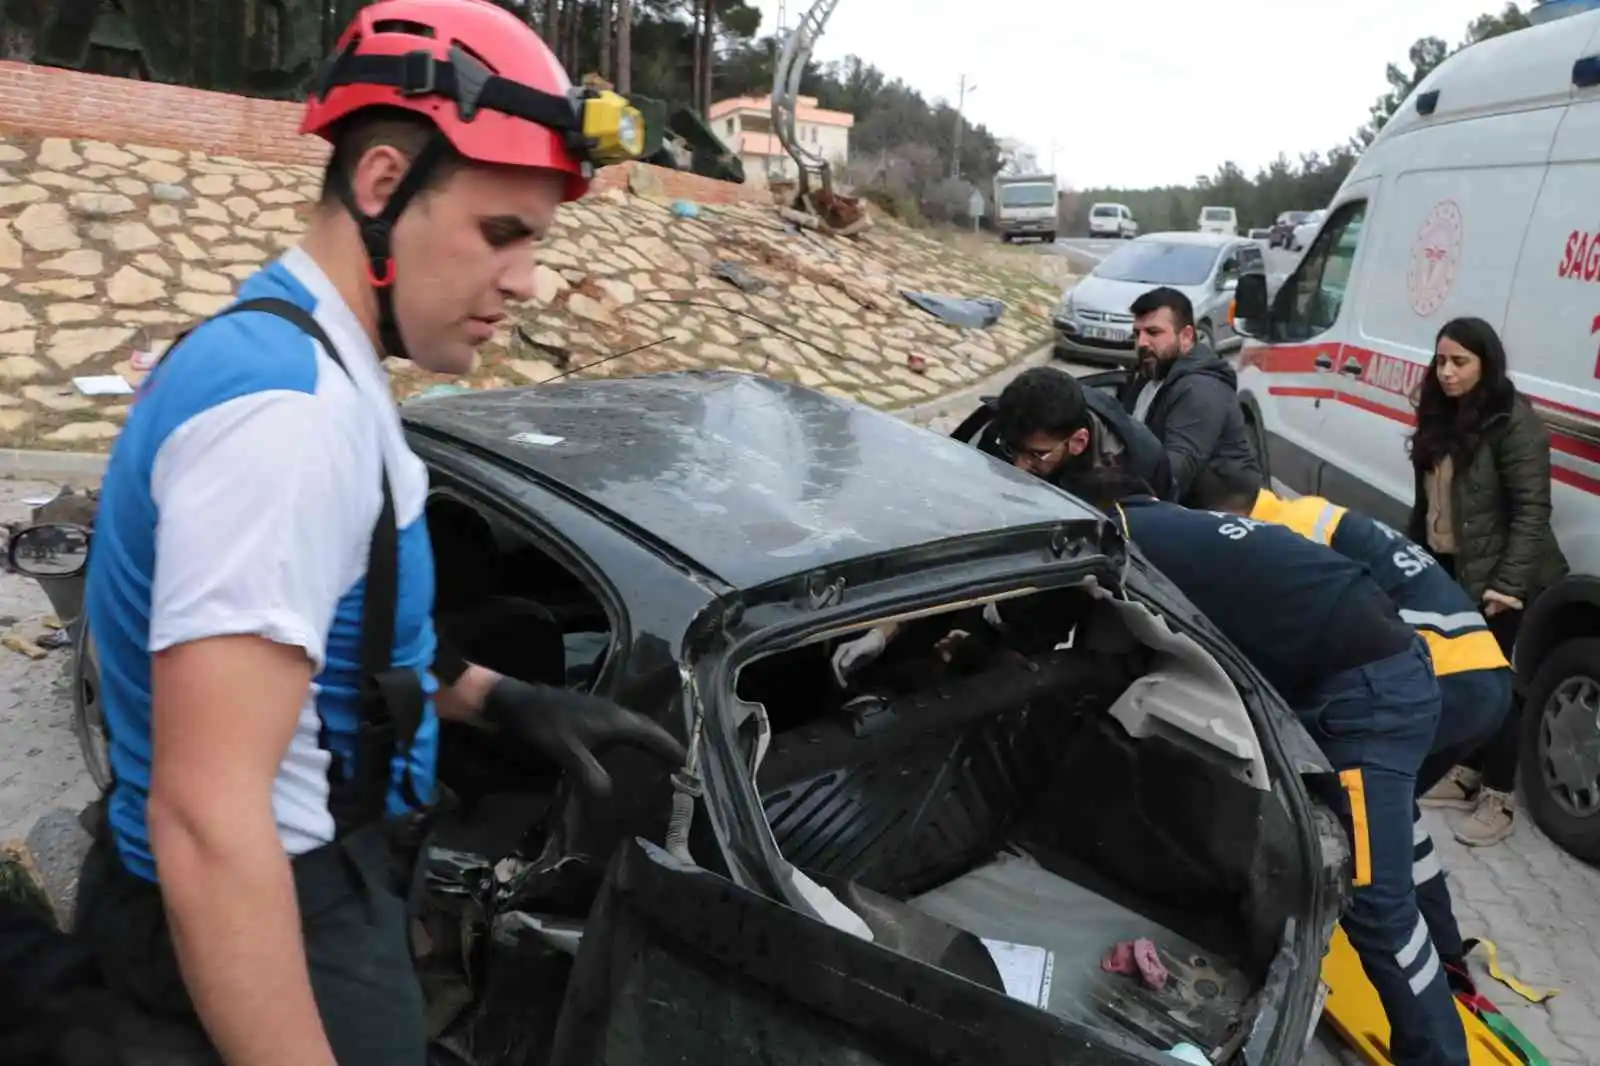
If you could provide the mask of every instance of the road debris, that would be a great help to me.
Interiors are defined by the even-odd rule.
[[[997,299],[990,297],[962,298],[902,290],[902,294],[909,302],[949,324],[969,329],[988,329],[997,323],[1005,311],[1005,305]]]
[[[48,651],[36,642],[14,631],[0,636],[0,645],[36,661],[43,659],[48,655]]]

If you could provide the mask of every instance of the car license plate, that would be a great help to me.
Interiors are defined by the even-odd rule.
[[[1086,338],[1114,342],[1127,342],[1131,336],[1130,330],[1117,327],[1085,325],[1082,330]]]

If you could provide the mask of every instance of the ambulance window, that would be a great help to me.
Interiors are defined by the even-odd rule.
[[[1353,262],[1359,243],[1365,211],[1365,201],[1358,201],[1344,206],[1325,224],[1294,277],[1291,286],[1286,286],[1286,306],[1282,318],[1283,340],[1302,340],[1311,338],[1331,328],[1336,322],[1342,306]]]

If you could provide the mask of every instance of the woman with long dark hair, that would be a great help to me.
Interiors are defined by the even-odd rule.
[[[1463,317],[1449,321],[1437,333],[1433,369],[1422,381],[1417,400],[1417,428],[1409,444],[1417,484],[1409,531],[1412,540],[1425,545],[1482,607],[1483,614],[1508,659],[1526,609],[1538,594],[1566,574],[1568,568],[1551,527],[1550,438],[1544,423],[1508,377],[1506,351],[1494,328],[1481,318]],[[1453,807],[1472,812],[1454,834],[1464,845],[1488,846],[1505,840],[1515,828],[1513,796],[1520,708],[1513,705],[1495,736],[1458,766],[1423,799],[1426,805]]]

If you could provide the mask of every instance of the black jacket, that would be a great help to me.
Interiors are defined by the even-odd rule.
[[[1171,497],[1172,483],[1167,454],[1161,443],[1147,427],[1133,418],[1108,392],[1090,388],[1084,390],[1087,406],[1095,418],[1092,431],[1097,437],[1090,446],[1097,462],[1108,453],[1119,453],[1118,461],[1135,473],[1162,499]],[[976,434],[973,442],[978,449],[1003,460],[1007,457],[998,439],[994,422],[995,402],[986,398],[983,407],[954,432],[958,439],[973,440],[969,433]],[[1076,471],[1071,466],[1064,466],[1048,481],[1070,492]],[[1115,442],[1097,439],[1101,431],[1108,432]]]
[[[1173,490],[1169,498],[1188,504],[1199,474],[1211,464],[1224,462],[1242,466],[1259,474],[1263,471],[1248,434],[1237,392],[1236,371],[1205,344],[1197,344],[1189,353],[1177,359],[1160,386],[1144,422],[1163,444],[1169,459]],[[1131,412],[1147,379],[1137,374],[1131,377],[1122,395],[1124,409]]]
[[[1551,459],[1549,430],[1527,398],[1517,393],[1507,407],[1491,413],[1469,451],[1454,458],[1450,506],[1456,550],[1455,576],[1477,604],[1488,589],[1530,604],[1540,592],[1562,579],[1570,569],[1551,527]],[[1426,545],[1428,501],[1425,470],[1415,470],[1414,505],[1407,529],[1415,543]]]
[[[1159,498],[1169,499],[1174,491],[1169,458],[1160,441],[1150,429],[1136,420],[1107,392],[1092,387],[1084,390],[1089,409],[1103,427],[1115,437],[1120,445],[1124,464],[1141,478]],[[1097,451],[1105,450],[1096,442]]]

